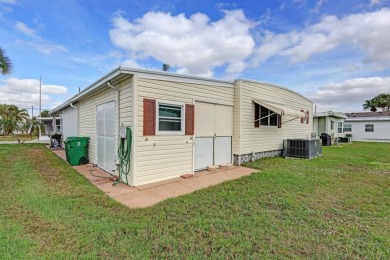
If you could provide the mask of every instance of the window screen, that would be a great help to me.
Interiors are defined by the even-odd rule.
[[[159,125],[158,127],[159,131],[182,131],[182,121],[183,107],[181,106],[165,104],[159,104],[158,115],[158,121]]]

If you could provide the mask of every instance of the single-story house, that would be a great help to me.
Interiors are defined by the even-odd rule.
[[[390,142],[390,110],[385,112],[368,112],[346,113],[348,117],[345,121],[344,128],[344,133],[352,135],[352,141],[382,142]]]
[[[334,139],[337,138],[341,137],[345,137],[344,130],[343,132],[344,126],[344,122],[347,117],[344,113],[340,112],[326,111],[328,112],[323,112],[315,113],[313,116],[313,132],[316,133],[317,137],[319,137],[322,133],[326,133],[330,135],[331,135],[332,143],[334,143]]]
[[[58,131],[60,132],[62,130],[61,127],[61,118],[59,117],[37,117],[36,119],[40,121],[44,124],[45,128],[44,131],[40,131],[39,134],[39,138],[40,140],[45,139],[49,139],[49,136],[51,132]]]
[[[70,99],[51,111],[51,115],[61,115],[64,136],[77,135],[90,137],[89,150],[89,160],[107,172],[117,172],[118,155],[117,151],[121,142],[122,127],[130,127],[132,131],[130,169],[128,174],[129,184],[134,186],[146,184],[178,177],[187,174],[193,174],[197,171],[215,165],[239,164],[262,157],[280,156],[283,149],[283,140],[297,138],[307,139],[311,138],[313,102],[290,89],[266,83],[243,79],[232,81],[226,81],[159,71],[151,71],[118,67]]]

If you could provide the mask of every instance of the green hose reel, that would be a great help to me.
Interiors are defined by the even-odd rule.
[[[123,133],[124,127],[123,125],[121,131],[120,145],[118,149],[118,155],[120,164],[119,167],[119,176],[118,180],[112,185],[115,185],[121,182],[128,184],[128,175],[130,171],[131,150],[132,142],[132,131],[130,127],[126,127],[126,134]]]

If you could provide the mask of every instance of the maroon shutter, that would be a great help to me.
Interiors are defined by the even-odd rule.
[[[304,119],[306,118],[302,117],[301,118],[301,123],[304,123]],[[305,111],[301,109],[301,112],[303,112]]]
[[[194,105],[192,104],[186,104],[185,107],[185,135],[194,135],[194,113],[195,113],[194,109]]]
[[[151,99],[146,99],[145,97],[144,102],[144,111],[143,115],[144,117],[143,134],[144,136],[149,135],[155,135],[156,126],[155,128],[156,120],[156,101]]]
[[[306,112],[307,115],[306,124],[309,124],[309,111]]]
[[[278,120],[277,118],[278,122],[278,128],[281,128],[282,126],[282,116],[278,114],[277,116]]]
[[[254,103],[255,107],[254,110],[255,108],[254,126],[255,128],[259,128],[260,126],[260,119],[259,121],[260,116],[259,105],[256,103]]]

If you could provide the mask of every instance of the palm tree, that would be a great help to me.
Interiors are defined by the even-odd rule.
[[[390,106],[390,94],[385,94],[383,93],[378,95],[371,100],[375,105],[376,107],[380,107],[382,110],[382,112],[389,110]]]
[[[376,106],[372,100],[366,100],[364,104],[363,105],[363,110],[368,110],[369,108],[371,112],[375,112],[377,111]]]
[[[48,110],[44,110],[40,113],[40,117],[50,117],[49,111]]]
[[[10,59],[5,55],[5,52],[1,46],[0,48],[0,74],[3,75],[10,74],[12,69],[12,63]]]
[[[0,128],[4,135],[8,135],[18,130],[21,130],[22,125],[27,122],[28,118],[29,120],[29,115],[26,109],[19,109],[17,106],[13,105],[4,104],[0,105]]]

